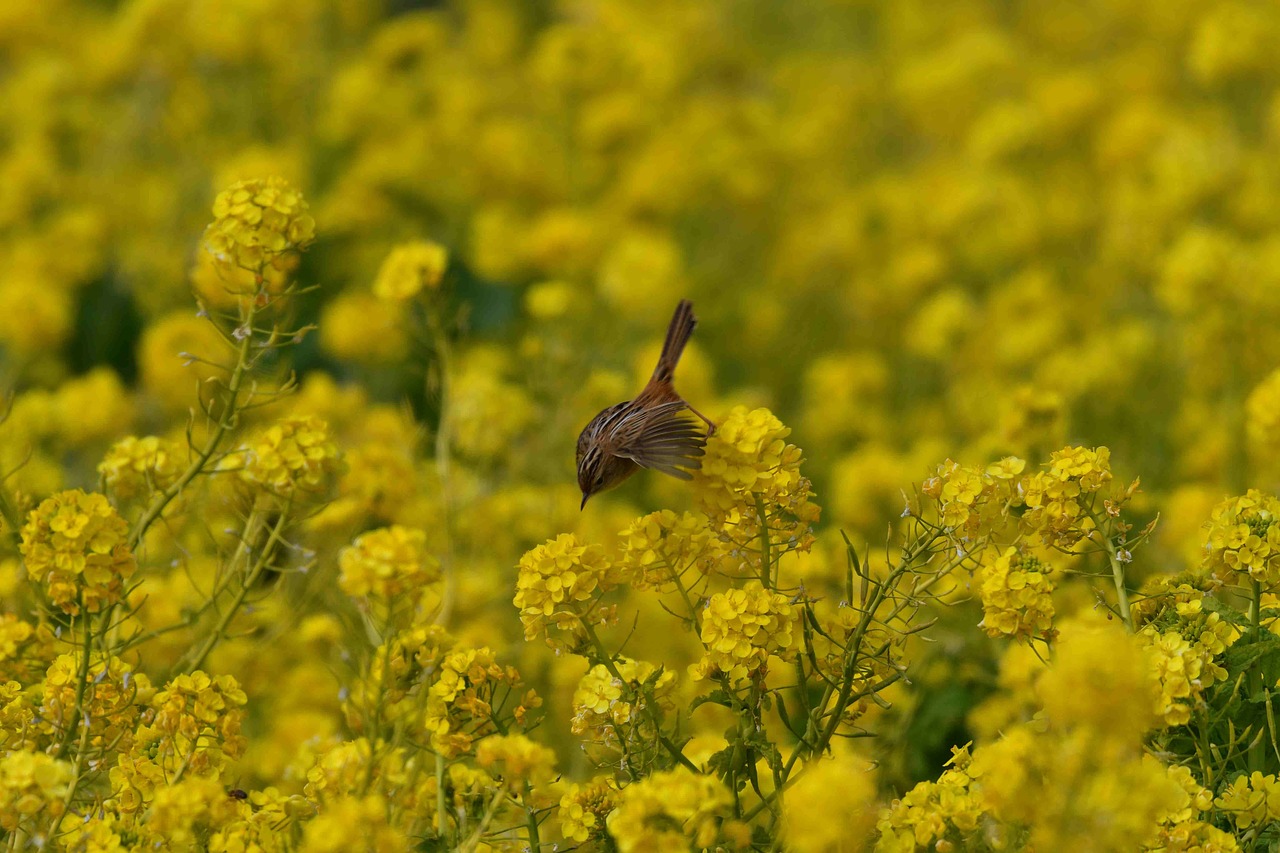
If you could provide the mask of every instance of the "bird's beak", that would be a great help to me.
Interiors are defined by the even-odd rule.
[[[580,507],[580,511],[584,510],[588,499],[590,495],[584,492]]]

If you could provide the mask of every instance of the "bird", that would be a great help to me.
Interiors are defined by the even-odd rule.
[[[687,481],[700,466],[706,440],[715,430],[714,423],[687,403],[675,390],[673,380],[675,368],[697,322],[690,300],[680,300],[672,317],[658,362],[647,384],[635,398],[605,408],[590,421],[578,436],[576,451],[577,476],[582,495],[581,509],[591,496],[617,486],[641,468],[656,470]],[[705,424],[705,432],[691,416],[695,416]]]

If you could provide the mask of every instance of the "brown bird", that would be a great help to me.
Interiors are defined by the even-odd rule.
[[[691,471],[699,468],[707,434],[714,433],[714,424],[682,399],[673,386],[673,376],[676,365],[696,325],[691,302],[681,299],[672,318],[658,363],[646,386],[634,399],[608,407],[595,416],[581,432],[576,449],[578,483],[583,495],[582,508],[592,495],[617,486],[640,468],[654,469],[684,480],[692,479]],[[706,433],[689,417],[690,412],[706,424]]]

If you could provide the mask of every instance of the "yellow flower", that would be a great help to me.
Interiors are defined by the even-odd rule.
[[[80,851],[84,853],[123,853],[128,849],[116,829],[118,818],[114,813],[103,810],[83,817],[75,813],[65,816],[59,828],[60,834],[59,840],[65,849]]]
[[[243,456],[242,478],[285,498],[322,491],[337,465],[338,451],[332,440],[328,423],[316,415],[286,417],[267,429],[240,451]]]
[[[618,584],[619,572],[609,561],[601,545],[581,545],[573,534],[563,534],[527,552],[520,560],[514,604],[519,609],[526,639],[544,636],[550,645],[558,647],[581,640],[584,619],[592,624],[602,624],[609,616],[609,609],[595,605],[596,598]]]
[[[1146,848],[1153,853],[1241,853],[1241,848],[1233,835],[1210,824],[1199,820],[1189,820],[1162,827],[1153,844]]]
[[[305,248],[315,237],[315,224],[308,212],[308,206],[300,193],[279,176],[238,182],[218,195],[213,206],[214,221],[207,228],[204,237],[205,248],[219,263],[231,268],[258,272],[269,266],[287,262],[287,254]]]
[[[717,427],[715,434],[708,438],[700,468],[694,475],[693,487],[695,500],[701,510],[737,547],[734,551],[755,569],[762,557],[759,535],[760,524],[767,524],[773,545],[780,550],[809,550],[813,541],[813,527],[818,521],[820,509],[812,500],[812,483],[799,472],[803,454],[799,448],[785,441],[790,432],[768,409],[749,410],[737,406]]]
[[[508,788],[520,793],[525,783],[536,786],[544,785],[554,777],[555,753],[548,747],[538,744],[521,734],[494,734],[476,743],[475,754],[476,764]]]
[[[1155,709],[1166,726],[1184,725],[1190,720],[1193,703],[1203,691],[1202,671],[1205,667],[1204,653],[1194,647],[1176,631],[1167,631],[1161,634],[1152,626],[1144,629],[1138,636],[1147,641],[1152,657],[1152,671],[1160,682],[1161,694],[1156,703]]]
[[[1245,578],[1260,581],[1267,589],[1280,585],[1280,524],[1275,524],[1280,507],[1280,499],[1251,488],[1245,495],[1224,500],[1213,510],[1208,533],[1206,563],[1221,580],[1242,585]]]
[[[42,502],[30,515],[22,531],[20,549],[30,578],[40,584],[51,602],[67,614],[79,614],[82,607],[92,613],[119,601],[123,595],[125,582],[135,573],[136,562],[126,543],[128,526],[103,495],[73,490],[58,493]]]
[[[216,773],[230,760],[237,758],[244,753],[245,740],[240,731],[247,697],[234,677],[227,675],[212,677],[200,670],[177,676],[156,693],[150,704],[148,723],[139,734],[148,743],[146,754],[170,772],[183,765],[189,773],[200,775]]]
[[[630,574],[632,585],[638,589],[654,588],[661,592],[675,591],[677,580],[687,587],[715,569],[723,554],[720,544],[709,528],[708,518],[699,513],[675,513],[669,510],[661,510],[638,518],[619,534],[622,542],[621,565]],[[697,568],[698,575],[686,579],[685,574],[690,568]]]
[[[570,784],[560,801],[557,815],[560,822],[561,831],[566,839],[580,843],[604,837],[606,820],[616,806],[619,795],[617,783],[611,777],[601,777],[588,784]]]
[[[339,586],[350,596],[375,598],[389,604],[398,597],[419,592],[423,587],[441,579],[439,562],[426,550],[426,532],[395,525],[363,533],[355,539],[352,545],[339,553]]]
[[[55,818],[63,813],[63,800],[74,775],[70,764],[43,753],[18,750],[7,751],[0,761],[0,827],[12,833],[27,819],[37,815],[43,815]]]
[[[869,763],[842,750],[827,758],[818,758],[797,771],[799,779],[786,790],[783,802],[784,832],[788,850],[797,853],[854,853],[867,848],[868,837],[875,824],[877,799],[874,776]]]
[[[620,678],[615,678],[604,664],[595,665],[583,676],[573,694],[572,703],[573,708],[572,729],[575,734],[592,734],[597,741],[609,744],[617,744],[619,730],[640,717],[647,697],[651,695],[661,709],[667,710],[673,707],[670,696],[675,687],[675,674],[665,669],[654,678],[660,667],[644,661],[636,661],[620,656],[615,661],[615,667]]]
[[[696,496],[710,516],[738,508],[742,503],[744,494],[751,496],[757,494],[785,495],[793,492],[803,485],[798,466],[802,458],[800,449],[785,443],[790,431],[767,409],[748,410],[737,406],[718,426],[716,432],[708,441],[695,487]]]
[[[922,781],[881,811],[876,826],[879,836],[876,853],[911,853],[923,849],[953,849],[950,840],[954,835],[962,840],[976,831],[984,816],[985,808],[981,797],[972,788],[974,780],[970,770],[971,758],[967,748],[954,748],[952,757],[937,781]]]
[[[133,745],[138,721],[155,692],[146,673],[134,672],[134,667],[115,656],[104,657],[99,652],[90,657],[88,670],[83,676],[85,684],[81,707],[84,716],[79,721],[73,718],[83,659],[81,653],[58,655],[45,672],[39,714],[42,728],[52,735],[61,736],[71,727],[88,719],[87,744],[96,747],[114,744],[116,749],[126,751]]]
[[[449,260],[448,251],[442,246],[434,242],[419,240],[402,244],[394,247],[381,266],[372,286],[372,291],[379,299],[398,301],[411,299],[424,289],[434,289],[439,285]]]
[[[785,596],[766,589],[758,580],[750,580],[742,588],[714,594],[708,602],[702,617],[701,637],[705,652],[701,661],[690,668],[691,674],[699,678],[726,677],[732,684],[750,677],[761,678],[771,654],[790,660],[799,643],[799,625],[800,609]]]
[[[1109,448],[1103,447],[1092,449],[1076,446],[1053,452],[1047,470],[1037,472],[1026,479],[1024,500],[1027,510],[1021,519],[1025,529],[1048,545],[1070,550],[1093,536],[1096,525],[1088,513],[1089,498],[1112,481]]]
[[[407,853],[414,848],[410,840],[388,822],[388,806],[381,796],[372,795],[363,798],[345,797],[327,802],[321,812],[306,824],[300,850],[304,853],[345,853],[352,850],[360,850],[369,853]]]
[[[458,649],[444,655],[428,691],[423,726],[430,736],[433,748],[448,757],[471,750],[475,739],[495,731],[489,713],[495,693],[500,690],[514,694],[520,683],[519,673],[513,668],[500,666],[492,649],[483,647],[476,649]],[[519,721],[526,711],[540,702],[531,690],[523,697],[515,715]]]
[[[686,853],[692,847],[700,849],[711,846],[716,838],[719,820],[726,812],[732,801],[729,790],[717,779],[680,767],[671,771],[657,772],[624,788],[618,806],[607,817],[608,830],[622,853]]]
[[[107,452],[97,469],[107,487],[119,502],[166,489],[176,481],[181,472],[182,454],[177,445],[170,441],[154,436],[129,436],[116,442]]]
[[[1051,637],[1054,612],[1052,593],[1056,585],[1051,566],[1032,555],[1020,552],[1017,548],[1010,547],[993,559],[987,555],[980,575],[981,581],[980,591],[984,614],[981,625],[990,637],[1007,637],[1020,640]]]
[[[403,360],[409,352],[410,341],[403,312],[397,305],[383,301],[366,292],[357,291],[343,293],[330,300],[324,307],[320,322],[320,341],[324,350],[340,359],[363,365],[389,365]]]
[[[1203,707],[1203,693],[1216,682],[1226,680],[1230,675],[1219,659],[1241,636],[1240,630],[1216,612],[1208,612],[1204,606],[1205,592],[1176,578],[1155,578],[1144,586],[1145,599],[1134,608],[1135,618],[1139,620],[1138,638],[1146,643],[1151,659],[1151,666],[1159,681],[1161,693],[1156,706],[1157,712],[1168,726],[1186,724],[1194,708]],[[1204,585],[1203,577],[1197,583]]]
[[[1274,774],[1263,774],[1255,770],[1250,776],[1237,776],[1214,802],[1217,807],[1228,814],[1237,828],[1243,830],[1257,825],[1280,821],[1280,782]]]
[[[237,814],[237,801],[227,796],[225,786],[217,779],[189,775],[175,783],[157,787],[152,797],[142,832],[144,838],[154,839],[153,846],[169,846],[171,850],[194,847],[199,839],[220,828]]]
[[[1011,492],[1012,481],[1025,462],[1015,457],[1009,457],[984,469],[976,466],[964,466],[948,458],[938,466],[934,474],[923,482],[920,492],[936,501],[940,522],[962,540],[976,539],[991,523],[993,514],[1001,511]]]
[[[1154,714],[1158,684],[1143,642],[1129,635],[1116,623],[1091,618],[1063,624],[1052,664],[1038,680],[1037,688],[1048,718],[1057,726],[1089,728],[1123,743],[1132,743],[1157,722]]]

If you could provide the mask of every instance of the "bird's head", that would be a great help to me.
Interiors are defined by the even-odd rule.
[[[582,493],[581,507],[585,508],[586,501],[592,496],[615,487],[636,471],[638,467],[633,460],[601,453],[596,448],[584,455],[578,462],[577,474],[579,487]]]

